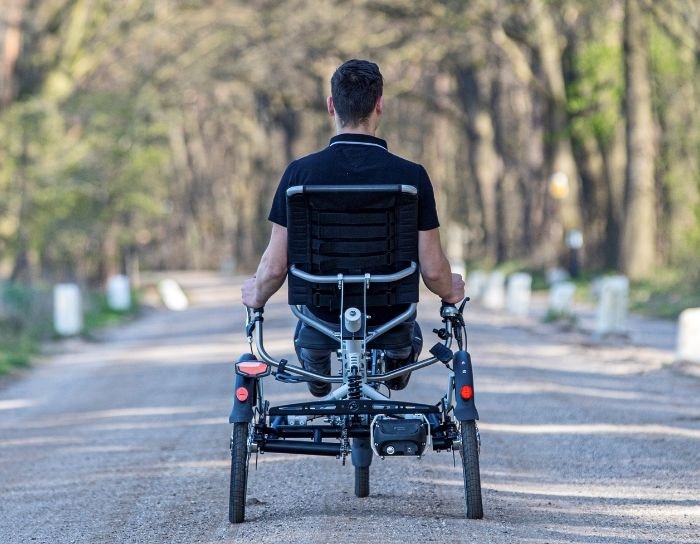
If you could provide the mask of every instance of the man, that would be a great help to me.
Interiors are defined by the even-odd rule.
[[[268,219],[273,223],[271,237],[255,275],[242,285],[242,303],[249,307],[260,308],[284,284],[287,272],[286,190],[293,186],[308,184],[403,184],[415,186],[418,190],[419,265],[422,278],[428,288],[446,302],[456,303],[464,298],[464,282],[460,274],[453,274],[441,247],[438,221],[432,185],[424,168],[388,152],[387,143],[375,136],[383,110],[383,79],[377,65],[369,61],[352,59],[344,63],[336,70],[331,79],[331,95],[327,99],[327,110],[335,121],[336,133],[326,149],[294,161],[287,167],[277,190]],[[298,352],[305,368],[323,374],[330,374],[330,350],[300,348]],[[417,355],[410,344],[403,349],[387,350],[388,360],[394,362],[393,368]],[[316,396],[323,396],[330,392],[330,384],[309,382],[309,390]],[[397,378],[389,386],[397,390],[406,386],[407,379]]]

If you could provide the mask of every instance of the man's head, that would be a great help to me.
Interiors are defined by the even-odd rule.
[[[336,115],[341,127],[357,127],[366,124],[374,112],[381,113],[382,103],[383,79],[377,64],[364,60],[351,59],[337,68],[331,79],[331,96],[328,101],[329,112]]]

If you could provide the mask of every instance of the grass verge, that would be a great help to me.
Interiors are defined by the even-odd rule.
[[[28,288],[14,285],[0,285],[0,296],[0,307],[3,311],[0,317],[0,376],[31,365],[32,358],[40,353],[42,342],[58,338],[53,331],[51,299],[51,290],[45,287]],[[99,330],[120,324],[132,319],[138,312],[140,296],[138,292],[132,292],[132,306],[127,311],[115,311],[110,308],[104,294],[89,293],[84,299],[83,329],[81,337],[93,340]]]
[[[676,273],[665,272],[659,274],[653,279],[642,282],[634,282],[630,289],[630,310],[634,312],[649,316],[671,319],[676,319],[683,310],[689,308],[700,307],[700,286],[695,282],[685,280]]]

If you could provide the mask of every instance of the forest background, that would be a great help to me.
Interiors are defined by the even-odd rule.
[[[425,165],[436,187],[443,239],[452,257],[462,257],[472,266],[490,267],[510,263],[535,271],[564,263],[566,234],[577,229],[583,234],[582,262],[586,275],[618,270],[636,281],[660,280],[679,297],[696,292],[700,277],[700,114],[699,110],[700,4],[694,0],[320,0],[211,0],[0,0],[0,277],[7,285],[36,287],[68,280],[95,287],[113,272],[135,273],[139,269],[219,269],[252,272],[269,237],[267,214],[273,192],[288,161],[326,146],[333,130],[324,106],[332,70],[347,58],[369,58],[379,63],[385,78],[386,107],[379,133],[395,152]]]

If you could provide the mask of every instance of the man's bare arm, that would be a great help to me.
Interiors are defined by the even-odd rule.
[[[427,231],[419,231],[419,260],[422,278],[428,288],[446,302],[456,303],[464,298],[464,290],[465,284],[460,274],[452,274],[449,263],[442,249],[440,239],[439,230],[435,228]]]
[[[277,224],[273,223],[270,241],[262,257],[255,275],[244,283],[242,287],[242,301],[244,305],[253,308],[262,308],[272,295],[279,290],[284,283],[287,273],[287,229]]]

